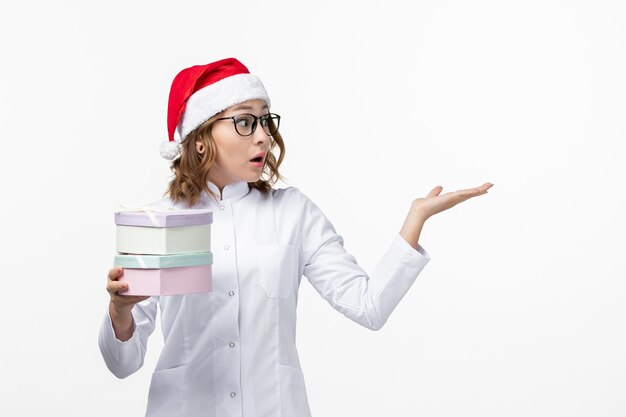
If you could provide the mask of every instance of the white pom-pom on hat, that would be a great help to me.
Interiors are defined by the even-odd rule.
[[[174,141],[162,141],[160,147],[160,155],[164,158],[169,160],[173,160],[179,155],[181,150],[181,146],[178,142]]]

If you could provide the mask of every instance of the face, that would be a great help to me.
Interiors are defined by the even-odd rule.
[[[270,139],[257,119],[257,126],[253,134],[249,136],[240,136],[236,130],[232,119],[215,121],[212,126],[211,133],[216,144],[217,150],[216,160],[209,173],[209,179],[221,189],[226,185],[236,181],[257,182],[260,178],[265,162],[265,156],[269,149]],[[261,116],[269,112],[265,101],[258,99],[252,99],[228,108],[221,117],[235,116],[246,113]],[[252,161],[258,154],[262,154],[259,162]],[[200,143],[195,143],[199,153],[201,149]]]

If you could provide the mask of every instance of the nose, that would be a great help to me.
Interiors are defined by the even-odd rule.
[[[262,126],[260,126],[260,122],[259,120],[255,130],[253,134],[253,139],[255,144],[263,144],[263,142],[269,142],[269,137],[265,132]]]

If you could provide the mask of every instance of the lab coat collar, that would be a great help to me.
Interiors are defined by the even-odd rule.
[[[214,192],[217,196],[218,200],[225,200],[230,199],[234,201],[238,200],[248,194],[250,190],[249,184],[245,181],[237,181],[226,185],[223,189],[221,194],[219,188],[215,184],[208,180],[208,186],[210,190]]]

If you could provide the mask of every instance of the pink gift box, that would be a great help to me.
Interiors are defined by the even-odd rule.
[[[132,268],[124,268],[122,277],[118,280],[121,282],[127,282],[129,289],[124,292],[120,292],[120,295],[175,295],[208,292],[212,291],[212,270],[210,265],[203,265],[201,266],[191,266],[168,268],[154,269]]]

